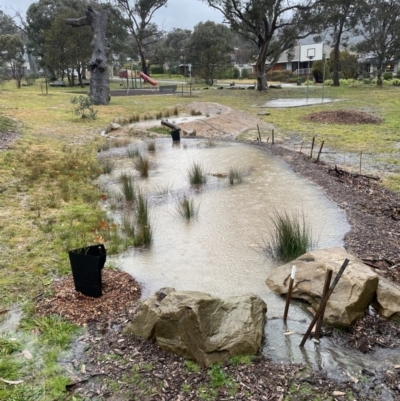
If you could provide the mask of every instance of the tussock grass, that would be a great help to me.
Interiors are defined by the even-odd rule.
[[[270,217],[274,230],[271,246],[278,258],[284,261],[289,261],[295,259],[308,251],[313,245],[311,229],[307,224],[304,214],[300,216],[298,213],[289,214],[286,211],[282,213],[276,212]]]
[[[232,185],[242,183],[244,174],[244,171],[238,167],[233,166],[229,168],[228,174],[228,178],[230,185]]]
[[[142,246],[149,247],[152,242],[152,229],[150,224],[149,215],[149,209],[147,199],[143,193],[139,193],[137,197],[136,214],[136,218],[138,227],[135,236],[134,246]]]
[[[22,347],[21,343],[14,338],[11,338],[9,334],[0,334],[0,356],[3,357],[9,355],[10,355],[15,352],[21,351]]]
[[[106,158],[102,160],[101,160],[100,164],[103,172],[103,174],[110,174],[113,170],[115,166],[113,161],[111,159],[107,158]]]
[[[140,152],[138,148],[138,147],[134,146],[136,147],[128,147],[126,153],[128,158],[134,158],[138,156],[139,156]]]
[[[185,195],[183,198],[178,201],[176,206],[176,210],[178,214],[179,215],[187,220],[189,220],[194,217],[198,215],[199,207],[195,205],[194,200],[189,198]]]
[[[207,181],[207,177],[204,168],[198,163],[194,162],[189,169],[188,172],[189,181],[191,185],[197,186],[205,184]]]
[[[195,109],[191,109],[190,114],[193,116],[198,116],[202,115],[202,112],[194,110]]]
[[[150,141],[148,141],[147,144],[147,148],[148,152],[155,152],[156,150],[156,145],[154,140]]]
[[[117,148],[124,147],[128,146],[131,142],[132,141],[128,138],[115,138],[111,140],[110,145],[112,147]]]
[[[141,154],[139,154],[138,158],[135,164],[135,167],[140,174],[141,177],[146,178],[148,177],[149,171],[151,164],[149,158]]]
[[[126,201],[129,202],[134,202],[136,197],[136,191],[134,182],[134,178],[132,175],[125,173],[121,173],[119,177],[119,179],[120,187]]]

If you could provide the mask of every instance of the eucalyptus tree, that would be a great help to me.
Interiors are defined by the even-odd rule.
[[[0,11],[0,37],[1,35],[10,34],[14,34],[18,33],[18,30],[12,18],[1,10]]]
[[[113,0],[113,3],[121,13],[119,14],[115,14],[125,26],[134,39],[136,43],[141,62],[142,71],[146,74],[148,73],[148,65],[146,60],[148,47],[161,39],[162,33],[157,26],[152,21],[155,12],[167,4],[167,0]]]
[[[24,44],[21,38],[18,34],[11,35],[11,34],[0,35],[0,64],[5,64],[11,70],[12,76],[17,82],[17,87],[20,88],[21,86],[21,81],[24,75],[24,63],[25,61],[23,57],[24,53]]]
[[[217,24],[211,21],[207,21],[196,25],[188,43],[188,56],[195,67],[196,74],[204,78],[207,84],[212,85],[217,74],[228,67],[229,63],[230,54],[233,50],[233,36],[229,28],[222,24]]]
[[[382,86],[382,75],[384,71],[385,64],[400,56],[400,2],[397,0],[364,0],[364,7],[365,11],[362,15],[358,32],[364,39],[355,46],[361,54],[374,57],[377,70],[377,84]]]
[[[256,44],[258,48],[258,55],[256,63],[257,81],[257,89],[261,91],[267,89],[266,72],[274,66],[283,52],[292,48],[298,40],[318,32],[320,22],[315,7],[323,0],[203,0],[212,7],[220,11],[233,30]],[[268,59],[269,64],[265,65]]]
[[[333,59],[330,61],[333,69],[333,86],[340,86],[339,78],[340,64],[340,48],[341,44],[346,44],[355,30],[361,18],[362,14],[365,10],[363,6],[364,0],[325,0],[319,5],[318,9],[321,14],[320,17],[326,33],[330,36],[333,46]],[[318,40],[320,36],[314,39]]]

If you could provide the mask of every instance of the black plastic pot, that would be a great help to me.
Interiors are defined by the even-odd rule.
[[[100,297],[102,294],[102,285],[101,270],[103,269],[106,259],[106,251],[104,245],[100,244],[101,245],[94,245],[69,251],[69,257],[76,291],[78,291],[87,296],[94,297]]]
[[[175,141],[180,141],[180,129],[176,129],[178,130],[172,130],[171,132],[172,140]]]

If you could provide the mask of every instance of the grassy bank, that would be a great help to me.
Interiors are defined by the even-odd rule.
[[[0,337],[0,378],[13,381],[24,380],[19,386],[0,382],[0,399],[15,400],[46,400],[61,399],[68,380],[57,362],[58,356],[78,330],[52,318],[45,320],[34,318],[33,297],[48,295],[51,282],[70,271],[67,250],[104,240],[110,254],[124,250],[126,244],[117,234],[114,222],[109,221],[101,205],[102,194],[94,181],[104,170],[97,158],[97,152],[105,140],[100,134],[112,121],[146,115],[153,116],[194,101],[206,101],[220,103],[256,115],[260,110],[258,106],[273,98],[305,97],[305,87],[259,93],[251,90],[206,90],[204,85],[197,87],[194,97],[147,95],[149,96],[113,97],[109,106],[95,106],[98,118],[94,120],[80,118],[73,114],[74,106],[69,100],[78,92],[85,93],[87,89],[49,88],[49,95],[44,95],[39,84],[17,90],[11,81],[0,91],[0,131],[18,131],[22,135],[8,150],[0,152],[0,312],[12,305],[19,304],[25,311],[24,329],[13,335],[17,340]],[[309,108],[271,109],[271,114],[260,118],[275,125],[275,134],[279,139],[294,134],[309,141],[314,135],[318,141],[325,140],[328,148],[341,152],[375,152],[377,159],[389,165],[394,173],[386,178],[385,185],[400,190],[398,145],[400,120],[397,116],[400,104],[397,88],[356,87],[326,88],[325,95],[343,101]],[[380,117],[385,121],[380,125],[326,125],[304,122],[300,118],[311,111],[357,109]],[[310,88],[310,97],[321,96],[321,88]],[[20,355],[23,349],[30,349],[33,360]],[[69,337],[55,341],[62,332],[67,332]],[[119,82],[114,82],[113,89],[119,88]],[[33,368],[37,374],[30,374]]]

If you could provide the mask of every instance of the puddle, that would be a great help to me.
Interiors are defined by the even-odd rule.
[[[294,98],[292,99],[276,99],[269,101],[262,105],[257,107],[283,108],[289,108],[296,107],[309,106],[316,105],[341,101],[340,99],[324,98],[325,99],[319,98]]]
[[[366,356],[335,343],[329,338],[323,338],[320,345],[308,341],[304,350],[298,347],[311,319],[305,303],[295,302],[291,305],[287,325],[281,321],[285,304],[284,298],[270,292],[265,283],[270,271],[277,266],[276,260],[262,252],[271,235],[269,215],[276,211],[283,211],[304,213],[306,221],[311,225],[313,237],[317,242],[317,249],[339,246],[343,246],[343,237],[350,228],[344,213],[315,186],[297,175],[278,159],[255,147],[234,143],[219,143],[214,147],[209,147],[207,141],[183,139],[180,144],[172,144],[171,140],[161,139],[156,141],[156,153],[149,154],[153,167],[147,180],[137,178],[136,182],[142,190],[147,191],[153,232],[153,243],[151,249],[146,251],[133,250],[109,259],[122,270],[131,274],[143,287],[143,299],[163,287],[173,287],[177,290],[197,290],[221,297],[234,296],[252,292],[264,299],[268,306],[264,353],[276,361],[308,363],[317,368],[346,370],[355,373],[364,368],[373,368],[400,357],[400,352],[383,350],[371,356]],[[110,176],[100,176],[100,184],[112,192],[119,193],[118,176],[122,172],[134,171],[132,159],[126,158],[126,150],[111,150],[117,167]],[[207,184],[199,190],[193,190],[188,183],[187,171],[194,161],[199,163],[209,172]],[[199,207],[198,218],[187,223],[176,211],[177,200],[184,195],[190,196]],[[248,172],[243,183],[231,186],[224,176],[233,165]],[[286,331],[294,331],[294,335],[284,336]],[[118,214],[113,213],[113,217],[119,219]]]
[[[0,316],[0,333],[11,332],[15,331],[22,317],[23,313],[20,308],[14,307],[10,307],[5,311],[1,311]]]

